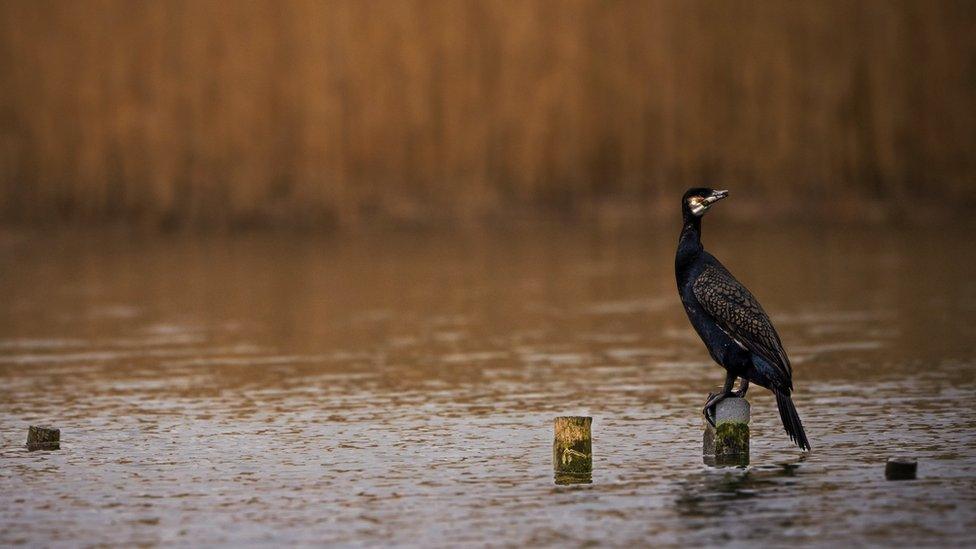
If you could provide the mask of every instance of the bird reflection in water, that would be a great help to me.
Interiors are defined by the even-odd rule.
[[[795,460],[766,467],[740,468],[728,468],[721,471],[710,470],[702,471],[690,476],[681,483],[678,497],[675,503],[679,514],[689,517],[710,517],[742,513],[742,501],[755,498],[774,497],[779,490],[792,483],[791,478],[795,476],[806,456],[802,456]]]

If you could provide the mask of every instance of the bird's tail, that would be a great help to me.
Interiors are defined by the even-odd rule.
[[[784,428],[793,442],[803,450],[810,450],[810,446],[800,419],[791,398],[789,394],[784,394],[776,392],[776,397],[777,405]]]

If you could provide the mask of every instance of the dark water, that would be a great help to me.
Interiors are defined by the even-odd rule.
[[[702,464],[700,405],[723,377],[689,327],[676,296],[672,271],[674,232],[594,235],[563,231],[461,236],[374,236],[341,240],[270,237],[125,241],[119,237],[3,238],[0,254],[0,545],[175,544],[519,545],[781,543],[815,544],[963,545],[976,543],[976,278],[976,232],[949,242],[938,232],[746,229],[706,225],[706,243],[758,296],[773,316],[794,363],[797,405],[815,450],[806,456],[789,445],[768,392],[754,388],[752,466],[716,470]],[[550,461],[553,416],[593,415],[595,473],[590,485],[554,486]],[[23,448],[28,424],[61,426],[61,450],[29,453]],[[885,482],[884,460],[901,453],[919,458],[918,481]]]

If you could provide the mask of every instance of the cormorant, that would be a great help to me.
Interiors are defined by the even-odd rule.
[[[683,226],[676,251],[675,268],[679,295],[691,323],[705,344],[712,358],[728,372],[722,392],[710,396],[702,410],[706,418],[714,427],[714,408],[721,400],[730,396],[744,397],[750,382],[769,389],[774,393],[782,422],[792,441],[802,449],[809,450],[810,446],[790,395],[793,389],[791,365],[778,335],[769,318],[756,299],[720,262],[703,248],[701,241],[701,218],[714,203],[728,196],[728,191],[705,188],[691,188],[682,197]],[[736,378],[741,378],[739,391],[731,391]]]

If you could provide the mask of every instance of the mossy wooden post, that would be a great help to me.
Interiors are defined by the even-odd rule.
[[[27,442],[26,446],[29,451],[42,450],[59,450],[60,430],[56,428],[36,426],[30,426],[29,429]]]
[[[592,466],[591,417],[556,417],[554,421],[553,466],[556,484],[587,482],[591,480]]]
[[[715,429],[705,420],[705,430],[703,438],[703,456],[706,464],[723,466],[728,465],[747,465],[749,461],[749,432],[750,406],[747,400],[742,398],[729,397],[719,402],[715,411]]]

